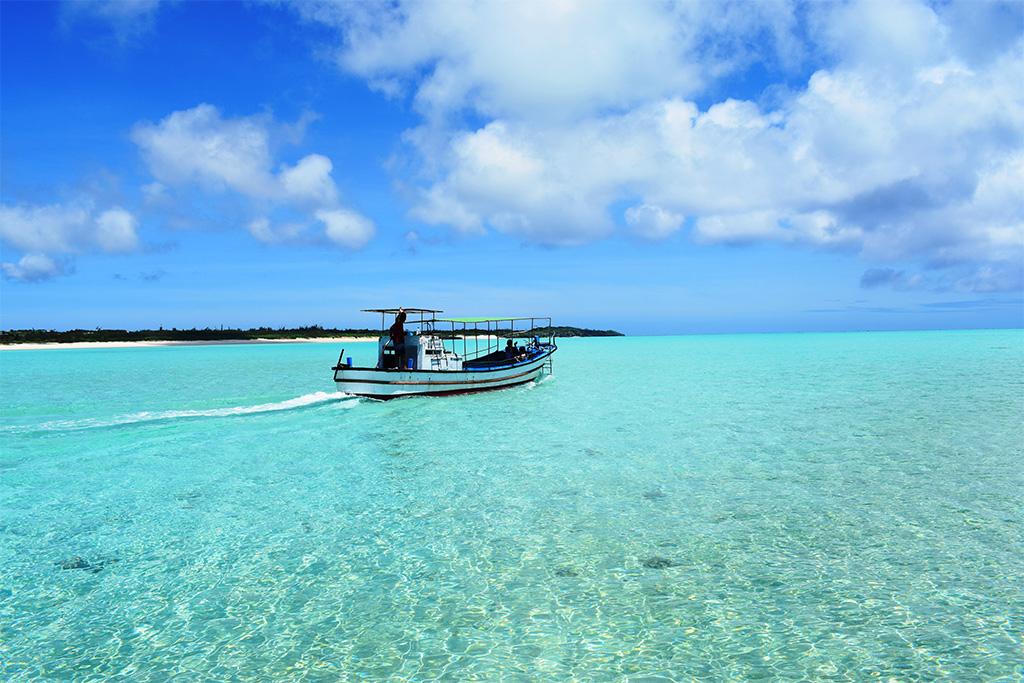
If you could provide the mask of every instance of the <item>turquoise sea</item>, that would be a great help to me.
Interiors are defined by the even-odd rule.
[[[551,379],[525,388],[475,395],[374,402],[334,394],[330,369],[340,348],[321,344],[0,351],[0,679],[8,681],[389,680],[1022,680],[1024,661],[1024,330],[1007,331],[709,336],[562,340]],[[372,344],[347,344],[357,364],[371,359]]]

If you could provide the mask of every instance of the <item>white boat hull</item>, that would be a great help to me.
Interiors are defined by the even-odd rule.
[[[338,391],[355,395],[381,399],[386,399],[417,395],[435,396],[495,390],[524,384],[541,378],[545,373],[552,351],[528,361],[504,367],[491,369],[450,371],[424,370],[385,370],[339,366],[334,374]]]

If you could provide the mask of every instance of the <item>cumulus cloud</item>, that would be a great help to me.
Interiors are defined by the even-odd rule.
[[[122,208],[114,208],[103,212],[96,219],[96,241],[103,250],[112,252],[119,251],[132,251],[138,247],[138,239],[136,231],[137,221],[134,215]]]
[[[271,150],[272,136],[277,125],[266,115],[225,119],[216,107],[202,103],[191,109],[173,112],[156,124],[147,122],[136,124],[131,135],[157,182],[146,185],[147,196],[160,197],[169,185],[195,184],[210,192],[232,191],[257,200],[328,206],[337,203],[338,190],[331,176],[332,160],[320,154],[309,154],[293,165],[282,164],[275,174]],[[292,131],[281,134],[291,136]]]
[[[428,224],[435,225],[446,225],[452,227],[465,234],[480,233],[483,229],[481,217],[469,209],[450,191],[441,185],[436,185],[421,193],[420,202],[411,211],[412,216]]]
[[[83,200],[76,203],[39,206],[25,205],[0,205],[0,242],[25,253],[20,262],[3,264],[4,272],[9,278],[21,280],[40,280],[67,272],[69,267],[56,263],[49,254],[73,254],[90,251],[121,252],[133,251],[138,248],[137,219],[132,213],[120,207],[113,207],[97,213],[92,201]]]
[[[636,234],[649,239],[662,239],[671,235],[680,229],[684,220],[684,216],[665,209],[659,206],[647,204],[641,204],[628,208],[625,213],[626,222]]]
[[[316,211],[316,218],[324,224],[327,238],[338,245],[353,249],[359,249],[366,245],[374,235],[375,229],[374,224],[369,220],[356,212],[345,209],[334,209]]]
[[[555,3],[532,0],[514,3],[492,2],[458,5],[417,2],[378,3],[300,2],[293,5],[305,17],[337,27],[344,32],[345,44],[336,57],[340,66],[375,83],[385,82],[393,93],[397,82],[414,80],[425,71],[427,75],[414,84],[416,106],[426,114],[439,114],[469,105],[488,116],[569,117],[605,108],[620,108],[671,94],[694,94],[707,83],[709,77],[734,70],[756,58],[771,59],[789,64],[798,58],[799,47],[792,37],[795,18],[789,3],[772,0],[750,3],[703,0],[683,3],[621,2],[614,0],[564,0]],[[749,49],[753,38],[765,38],[770,50],[757,54]]]
[[[335,204],[338,198],[337,189],[330,175],[333,167],[332,162],[327,157],[317,154],[310,154],[298,162],[295,166],[283,168],[280,174],[280,180],[285,196],[298,201],[307,201],[314,205],[327,206]]]
[[[294,142],[311,117],[306,116],[296,125],[279,124],[267,115],[232,118],[224,117],[216,107],[203,103],[191,109],[173,112],[157,123],[143,122],[133,127],[132,136],[156,181],[145,186],[146,197],[153,201],[166,201],[168,187],[195,186],[208,193],[233,193],[245,197],[260,214],[245,226],[254,238],[268,244],[294,241],[307,238],[306,229],[320,211],[338,211],[356,216],[355,212],[340,206],[338,189],[332,177],[333,163],[328,157],[315,153],[307,155],[292,165],[275,162],[272,150],[281,141]],[[322,234],[328,241],[351,248],[362,247],[366,240],[336,239],[327,230]],[[279,210],[292,218],[275,227],[265,212]],[[372,226],[370,220],[359,216],[361,220]]]
[[[264,215],[249,222],[246,227],[251,236],[265,244],[277,244],[301,241],[307,236],[309,226],[308,222],[286,222],[275,225]]]
[[[35,282],[48,279],[66,272],[67,266],[42,253],[27,253],[16,263],[6,262],[0,263],[0,270],[7,279],[27,282]]]
[[[336,58],[343,69],[410,96],[423,121],[405,136],[424,163],[413,218],[472,234],[492,229],[548,244],[579,244],[613,232],[619,206],[628,201],[621,218],[630,229],[653,240],[672,235],[690,216],[697,242],[784,242],[807,247],[850,250],[876,261],[913,259],[930,268],[989,266],[1002,273],[1024,257],[1024,101],[1019,84],[1024,80],[1023,10],[1019,3],[954,1],[937,5],[911,0],[802,5],[794,2],[566,2],[483,3],[457,6],[402,1],[383,6],[352,3],[299,3],[296,9],[308,19],[337,27],[343,39]],[[754,62],[780,84],[759,100],[715,97]],[[811,75],[801,83],[793,82],[796,67]]]
[[[131,135],[156,179],[166,185],[195,182],[216,190],[230,189],[252,197],[274,198],[282,189],[272,173],[267,122],[263,117],[224,119],[216,108],[208,104],[201,104],[192,109],[173,112],[157,124],[141,123],[135,126]]]
[[[18,249],[27,251],[70,252],[77,250],[84,243],[90,241],[93,225],[91,208],[83,206],[67,206],[58,204],[46,206],[0,206],[0,237],[6,243]]]

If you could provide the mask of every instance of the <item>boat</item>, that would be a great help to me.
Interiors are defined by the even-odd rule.
[[[441,310],[417,308],[381,308],[362,311],[381,314],[381,334],[377,342],[377,361],[374,367],[356,367],[343,348],[333,371],[337,390],[348,394],[384,400],[409,396],[442,396],[504,389],[537,381],[552,373],[552,356],[557,349],[550,317],[500,317],[440,318]],[[404,323],[395,328],[400,315]]]

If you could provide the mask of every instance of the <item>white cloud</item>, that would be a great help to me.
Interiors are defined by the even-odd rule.
[[[245,197],[260,215],[246,223],[247,231],[257,240],[270,244],[307,240],[307,225],[322,213],[334,217],[329,221],[320,219],[327,227],[324,236],[331,242],[358,249],[373,235],[372,223],[355,212],[340,205],[338,189],[332,177],[333,163],[327,156],[314,153],[306,155],[293,165],[276,163],[272,150],[282,142],[296,143],[306,125],[316,116],[305,114],[296,125],[280,124],[267,115],[226,118],[211,104],[201,104],[191,109],[173,112],[156,124],[146,122],[135,125],[132,135],[157,182],[146,185],[146,195],[152,200],[167,201],[168,187],[193,185],[208,193],[234,193]],[[265,213],[277,211],[279,220],[275,221]],[[337,225],[333,235],[330,225]]]
[[[213,190],[230,189],[255,198],[275,198],[281,190],[272,174],[267,121],[260,117],[223,119],[216,108],[208,104],[201,104],[192,109],[174,112],[163,119],[159,124],[143,123],[136,125],[131,138],[139,147],[151,171],[158,181],[166,185],[194,182]]]
[[[283,168],[280,174],[280,180],[286,196],[297,201],[307,201],[314,205],[323,206],[330,206],[337,203],[337,189],[330,175],[333,167],[332,162],[327,157],[317,154],[310,154],[298,162],[295,166]]]
[[[375,233],[375,226],[370,220],[353,211],[342,209],[318,210],[315,217],[325,225],[325,234],[328,239],[341,246],[352,249],[360,249],[368,243]]]
[[[634,201],[622,217],[633,231],[653,238],[672,233],[687,215],[694,218],[693,238],[701,242],[775,241],[858,252],[874,260],[916,259],[930,266],[965,262],[1003,264],[1024,259],[1024,174],[1021,163],[1024,135],[1024,41],[1019,30],[1024,12],[1018,3],[958,1],[934,5],[914,0],[871,0],[803,6],[790,2],[564,2],[485,3],[456,6],[402,1],[384,8],[346,3],[299,4],[297,10],[308,18],[338,27],[343,37],[338,64],[368,80],[407,83],[423,122],[405,136],[423,160],[421,188],[410,215],[429,224],[446,224],[465,234],[494,229],[548,244],[575,244],[607,236],[615,225],[609,214],[622,200]],[[770,89],[762,102],[726,97],[701,109],[692,99],[729,91],[728,77],[755,62],[781,79],[790,67],[814,58],[818,66],[802,87]],[[465,119],[484,121],[467,129]]]
[[[705,0],[684,3],[622,2],[615,0],[525,0],[521,2],[491,2],[454,5],[450,3],[398,2],[390,6],[362,3],[293,3],[297,11],[310,19],[339,27],[346,41],[337,58],[340,66],[373,82],[410,79],[425,71],[427,75],[416,85],[416,104],[427,116],[439,116],[468,105],[491,117],[567,118],[605,108],[622,108],[671,94],[694,94],[714,75],[729,72],[757,58],[791,63],[798,58],[799,44],[792,37],[795,13],[788,2],[768,1],[754,3]],[[767,37],[768,49],[756,55],[749,48],[755,37]]]
[[[821,24],[816,34],[822,46],[848,65],[863,66],[872,69],[883,69],[897,73],[904,73],[923,63],[934,63],[942,59],[947,50],[946,41],[949,30],[930,6],[913,0],[856,0],[846,3],[837,3],[821,15]]]
[[[421,199],[417,205],[412,208],[411,215],[415,218],[431,225],[448,225],[465,234],[481,233],[483,229],[481,217],[472,212],[449,191],[439,185],[435,185],[422,193]]]
[[[51,206],[0,206],[0,237],[8,244],[18,249],[29,251],[68,252],[75,251],[82,242],[87,241],[91,222],[91,210],[80,206],[49,205]]]
[[[679,230],[684,220],[684,216],[664,209],[655,205],[641,204],[627,209],[625,213],[626,222],[636,234],[649,239],[664,239]]]
[[[740,243],[772,239],[782,241],[789,241],[793,239],[792,233],[787,233],[780,225],[780,216],[772,211],[754,211],[754,212],[720,215],[703,216],[696,221],[695,230],[698,241],[712,243],[717,242]]]
[[[16,263],[5,262],[0,264],[0,269],[6,278],[27,282],[34,282],[49,279],[65,272],[65,267],[43,253],[27,253]]]
[[[216,106],[201,104],[193,108],[172,113],[156,124],[140,123],[133,128],[132,137],[158,182],[147,184],[147,195],[161,196],[168,185],[196,184],[210,192],[233,191],[257,200],[331,206],[337,202],[338,192],[331,175],[332,161],[321,154],[309,154],[292,166],[282,165],[279,173],[274,174],[271,144],[276,127],[282,131],[281,135],[290,138],[295,135],[294,126],[278,126],[267,116],[223,118]]]
[[[113,207],[96,215],[91,202],[83,201],[75,204],[65,205],[59,204],[44,206],[0,206],[0,240],[17,249],[28,252],[61,253],[73,253],[94,249],[106,251],[129,251],[138,248],[137,221],[133,214],[119,207]]]
[[[96,220],[96,241],[104,251],[132,251],[138,247],[138,237],[136,233],[137,220],[131,213],[121,208],[112,208],[99,215]]]
[[[297,222],[286,223],[274,226],[267,217],[258,217],[247,224],[247,230],[255,239],[266,244],[276,244],[299,241],[305,236],[309,227],[307,223]]]

